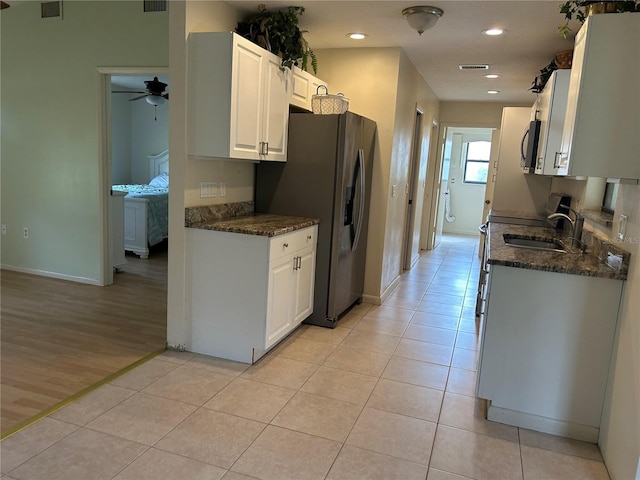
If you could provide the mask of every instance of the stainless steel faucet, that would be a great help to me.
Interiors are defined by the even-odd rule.
[[[574,213],[575,220],[568,215],[560,212],[551,214],[547,218],[548,220],[552,220],[560,218],[566,219],[570,222],[572,229],[571,237],[572,245],[580,249],[584,252],[586,250],[585,245],[581,240],[584,221],[584,217],[575,210],[567,206],[561,205],[563,207]]]

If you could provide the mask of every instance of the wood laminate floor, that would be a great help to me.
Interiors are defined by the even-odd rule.
[[[101,287],[4,270],[0,276],[1,296],[1,349],[0,353],[1,409],[0,430],[5,433],[21,423],[165,346],[166,340],[166,310],[167,256],[166,243],[152,250],[149,259],[143,260],[135,256],[127,256],[128,264],[115,274],[113,286]]]

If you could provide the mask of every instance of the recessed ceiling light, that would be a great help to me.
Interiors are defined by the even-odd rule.
[[[496,74],[489,74],[485,75],[485,79],[486,78],[492,79],[499,78],[500,75]]]
[[[499,93],[499,91],[497,90],[488,90],[487,93],[490,94],[494,95]]]
[[[355,33],[348,33],[347,36],[352,39],[356,40],[360,40],[366,38],[367,36],[367,34],[358,32],[353,32]]]
[[[492,29],[487,29],[482,31],[481,33],[485,35],[492,36],[498,36],[503,34],[506,33],[506,30],[498,28],[490,28]]]

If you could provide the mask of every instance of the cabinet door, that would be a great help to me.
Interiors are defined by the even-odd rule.
[[[297,259],[297,268],[295,271],[295,298],[293,320],[293,325],[297,325],[307,318],[313,311],[314,291],[315,269],[315,249],[309,248],[298,253]]]
[[[262,49],[256,45],[245,41],[238,41],[238,37],[234,36],[233,62],[231,83],[230,142],[230,158],[235,158],[259,160],[260,156],[263,127],[262,107],[264,102],[265,63]],[[219,94],[224,96],[224,92],[211,91],[211,95]]]
[[[294,274],[293,272],[294,260],[290,254],[274,262],[270,267],[269,272],[268,295],[266,329],[265,348],[269,348],[273,345],[291,330],[292,326],[292,294],[294,287]]]
[[[558,70],[553,72],[552,76],[544,90],[540,96],[540,113],[542,122],[541,129],[539,157],[536,172],[548,175],[557,175],[557,169],[554,165],[554,161],[556,157],[556,152],[560,152],[562,148],[561,144],[567,104],[567,97],[569,85],[570,70]]]
[[[551,78],[539,96],[536,103],[538,118],[541,121],[540,132],[538,147],[538,151],[536,156],[535,173],[540,174],[544,173],[545,157],[546,146],[548,139],[547,130],[549,123],[549,118],[551,95],[551,85],[550,85],[554,78]]]
[[[640,179],[640,165],[637,154],[640,149],[640,111],[637,100],[637,90],[640,77],[640,15],[628,14],[594,15],[589,17],[576,36],[565,125],[563,132],[561,167],[559,174],[577,176],[606,177]]]
[[[581,81],[585,49],[585,37],[586,29],[581,29],[576,37],[576,41],[574,49],[565,117],[562,136],[560,151],[555,153],[552,169],[556,175],[567,175],[569,171],[570,154],[572,147],[578,100],[579,88]]]
[[[264,81],[265,91],[263,119],[264,123],[261,140],[266,143],[262,148],[261,160],[280,161],[286,161],[286,154],[289,106],[287,85],[289,70],[281,71],[280,66],[280,58],[270,55],[265,61],[265,74]]]
[[[311,86],[311,77],[304,71],[299,68],[294,66],[291,71],[290,95],[289,100],[290,104],[311,111],[311,100],[310,96]]]

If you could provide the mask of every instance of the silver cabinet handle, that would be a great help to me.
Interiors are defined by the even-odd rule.
[[[265,148],[265,150],[264,155],[268,155],[269,153],[269,146],[268,142],[264,142]]]
[[[559,168],[560,164],[559,166],[558,157],[559,159],[562,155],[562,152],[555,152],[554,161],[553,167],[555,168]]]

